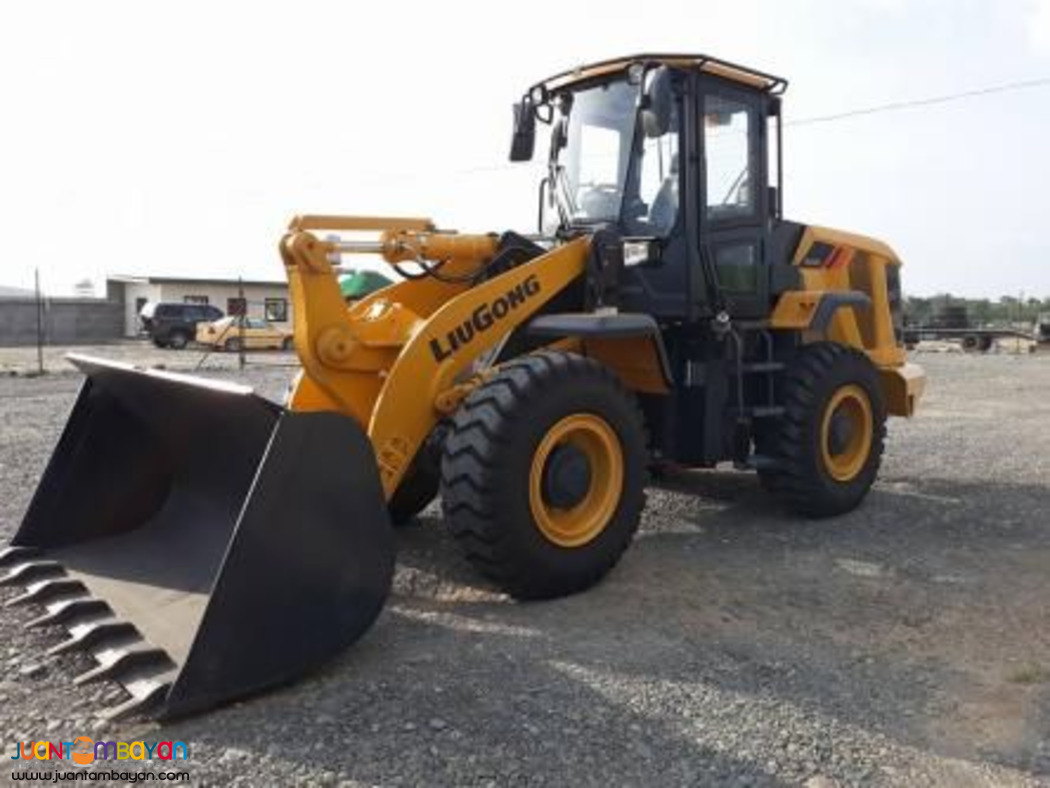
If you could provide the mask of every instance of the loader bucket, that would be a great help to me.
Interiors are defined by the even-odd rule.
[[[146,713],[163,718],[191,713],[293,678],[319,666],[359,638],[375,620],[390,589],[394,558],[394,539],[370,441],[354,421],[336,413],[291,413],[239,386],[77,356],[70,359],[87,376],[68,422],[18,532],[0,560],[9,570],[0,583],[28,585],[27,591],[7,604],[41,603],[47,611],[29,625],[62,624],[72,636],[52,651],[85,649],[99,664],[76,681],[110,678],[120,681],[132,697],[104,716]]]

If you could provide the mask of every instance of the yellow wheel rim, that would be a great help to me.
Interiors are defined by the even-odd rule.
[[[821,425],[820,442],[824,466],[831,477],[840,482],[852,481],[862,470],[870,454],[873,437],[873,421],[871,401],[864,389],[856,384],[850,384],[837,389],[826,406]]]
[[[534,521],[544,537],[555,544],[567,548],[579,547],[592,541],[602,532],[613,515],[619,502],[624,476],[623,454],[618,436],[605,420],[593,414],[575,414],[558,421],[546,434],[534,453],[530,471],[529,488],[530,507]],[[586,457],[590,472],[589,485],[581,500],[570,508],[560,508],[547,501],[543,493],[544,473],[552,453],[558,446],[573,446]]]

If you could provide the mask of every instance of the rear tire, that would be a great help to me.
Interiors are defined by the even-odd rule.
[[[223,347],[228,352],[240,352],[243,345],[242,341],[238,338],[232,338],[225,340]]]
[[[286,352],[292,350],[294,347],[294,342],[292,337],[287,337],[282,340],[280,347],[281,350]]]
[[[552,598],[580,591],[599,581],[618,561],[636,532],[645,500],[648,460],[642,415],[634,398],[604,366],[580,356],[561,352],[541,352],[508,362],[495,377],[471,393],[455,415],[442,460],[441,489],[444,515],[458,544],[478,570],[519,600]]]
[[[865,497],[877,475],[884,448],[886,415],[877,371],[864,353],[836,343],[821,342],[806,346],[799,352],[786,377],[784,395],[785,412],[774,429],[760,439],[759,451],[775,460],[771,467],[759,469],[759,476],[764,485],[794,511],[807,516],[820,518],[843,514],[855,508]]]

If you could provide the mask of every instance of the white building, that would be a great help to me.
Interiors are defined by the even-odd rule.
[[[125,336],[134,337],[139,331],[138,313],[147,301],[211,304],[228,314],[239,312],[239,297],[243,291],[247,315],[267,319],[284,328],[291,329],[291,317],[287,281],[278,281],[211,279],[151,276],[117,276],[107,277],[107,291],[111,297],[123,302]]]

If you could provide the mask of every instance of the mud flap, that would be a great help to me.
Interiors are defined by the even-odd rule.
[[[10,570],[0,583],[28,585],[26,593],[7,604],[42,603],[48,610],[30,625],[62,624],[72,637],[52,650],[86,649],[100,664],[76,680],[116,679],[132,696],[106,716],[148,713],[165,718],[194,712],[296,677],[323,664],[359,638],[376,619],[389,592],[394,565],[394,539],[371,445],[357,423],[337,413],[296,413],[283,410],[244,387],[82,357],[70,358],[87,376],[67,424],[18,532],[0,559]]]

